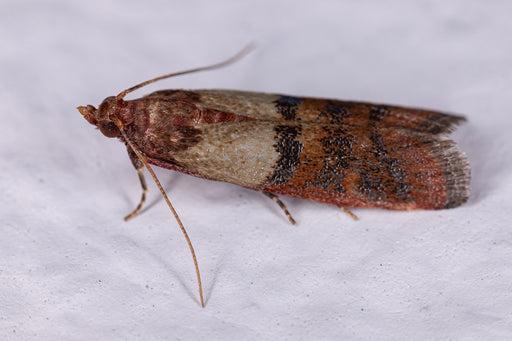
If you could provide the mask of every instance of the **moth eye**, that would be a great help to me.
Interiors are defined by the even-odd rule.
[[[118,137],[120,134],[120,132],[116,125],[111,121],[102,121],[97,124],[99,129],[105,136],[110,137]]]

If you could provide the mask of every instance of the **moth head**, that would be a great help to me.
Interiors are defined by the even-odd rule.
[[[119,129],[111,118],[111,115],[115,114],[116,97],[107,97],[100,105],[98,109],[91,105],[81,106],[77,108],[87,121],[92,124],[98,127],[98,128],[105,136],[110,137],[117,137],[121,135]]]

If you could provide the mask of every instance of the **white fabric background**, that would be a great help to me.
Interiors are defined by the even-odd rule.
[[[506,339],[512,337],[511,119],[512,101],[512,3],[508,1],[333,1],[311,2],[283,1],[7,1],[0,1],[0,190],[0,336],[1,340],[234,339],[254,340],[267,339]],[[78,114],[76,105],[97,105],[106,97],[156,75],[217,62],[231,55],[251,40],[257,42],[257,50],[235,65],[220,70],[166,80],[133,94],[130,99],[164,88],[225,88],[400,104],[462,113],[470,120],[453,135],[472,163],[472,194],[468,203],[453,210],[407,212],[354,209],[360,220],[356,222],[332,206],[283,197],[299,225],[291,226],[274,203],[258,193],[228,184],[211,182],[159,169],[157,173],[182,218],[195,247],[204,282],[206,309],[200,309],[193,266],[186,243],[154,185],[150,183],[149,204],[140,216],[126,224],[121,218],[137,204],[141,188],[121,142],[106,138]]]

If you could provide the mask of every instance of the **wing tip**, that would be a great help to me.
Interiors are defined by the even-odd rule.
[[[453,208],[461,205],[468,201],[470,193],[471,171],[470,164],[466,157],[465,153],[459,151],[457,144],[453,141],[449,140],[443,140],[435,143],[432,147],[432,152],[441,170],[441,172],[445,180],[446,198],[446,202],[442,208]]]

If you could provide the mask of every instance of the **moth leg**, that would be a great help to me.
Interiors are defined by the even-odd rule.
[[[296,223],[284,203],[280,200],[278,196],[272,193],[262,191],[262,193],[277,203],[283,211],[290,222],[290,223],[294,225]]]
[[[137,215],[140,211],[146,200],[147,186],[143,173],[144,167],[143,163],[138,159],[135,153],[128,147],[128,152],[131,160],[138,173],[139,178],[142,190],[142,193],[140,201],[136,208],[123,219],[126,221],[132,218]]]
[[[339,208],[346,213],[355,220],[358,220],[358,218],[353,212],[348,209],[344,207],[340,206]]]

